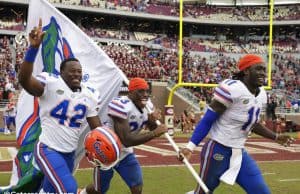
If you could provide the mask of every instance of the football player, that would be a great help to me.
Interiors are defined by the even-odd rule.
[[[90,89],[81,83],[82,73],[82,68],[80,62],[75,58],[70,58],[63,61],[60,67],[60,76],[55,75],[43,72],[36,77],[32,77],[33,65],[45,32],[42,31],[42,22],[40,18],[38,27],[33,28],[29,35],[29,41],[30,45],[27,51],[23,62],[21,66],[18,78],[20,83],[28,93],[39,98],[41,126],[42,130],[41,134],[35,148],[34,157],[36,163],[44,174],[43,187],[43,192],[58,193],[77,193],[77,183],[72,173],[74,166],[74,157],[79,138],[84,129],[81,124],[86,120],[92,130],[101,125],[98,115],[98,96]]]
[[[87,186],[81,193],[101,193],[103,194],[107,192],[114,174],[114,170],[120,175],[130,189],[132,194],[141,194],[143,185],[142,172],[140,165],[133,151],[133,146],[139,145],[147,142],[167,132],[167,129],[165,125],[157,125],[155,122],[158,116],[154,113],[148,115],[146,108],[147,103],[149,103],[149,87],[147,82],[141,78],[132,78],[129,83],[128,89],[129,91],[128,96],[121,96],[114,99],[108,104],[108,115],[110,116],[110,120],[106,124],[113,128],[123,144],[122,151],[119,162],[112,168],[107,170],[108,169],[94,168],[94,185]],[[151,131],[141,132],[141,130],[146,128]]]
[[[269,194],[270,192],[256,163],[244,148],[248,135],[251,131],[265,137],[287,146],[294,140],[286,135],[279,135],[268,129],[258,122],[261,113],[265,107],[267,102],[267,95],[262,85],[264,84],[266,67],[263,59],[259,56],[251,54],[247,54],[240,59],[238,63],[239,73],[236,74],[234,79],[227,79],[221,82],[215,89],[213,98],[205,114],[197,126],[187,146],[180,151],[178,159],[182,160],[184,155],[189,160],[195,147],[210,133],[210,137],[203,147],[201,154],[200,176],[211,192],[220,184],[220,180],[224,182],[232,185],[236,182],[248,193],[252,193]],[[193,193],[204,193],[199,184]]]
[[[5,125],[4,134],[10,134],[12,132],[11,125],[13,125],[15,129],[16,125],[15,121],[16,113],[16,106],[14,100],[11,99],[10,101],[5,108],[4,113],[4,117]]]

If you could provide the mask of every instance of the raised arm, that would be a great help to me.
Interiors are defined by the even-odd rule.
[[[25,55],[25,57],[21,65],[20,70],[18,76],[19,81],[23,88],[29,93],[34,96],[40,96],[43,94],[44,88],[43,84],[37,80],[37,79],[32,76],[33,68],[33,64],[35,60],[40,45],[44,36],[45,32],[42,31],[42,21],[40,18],[39,22],[38,27],[34,27],[31,31],[29,35],[29,41],[30,45]]]

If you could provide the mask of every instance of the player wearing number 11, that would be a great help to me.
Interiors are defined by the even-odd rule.
[[[253,54],[249,54],[244,56],[239,60],[238,65],[239,72],[231,79],[227,79],[222,82],[216,87],[212,101],[202,119],[198,124],[189,142],[185,148],[181,149],[179,159],[182,160],[182,154],[188,159],[191,157],[193,149],[200,143],[206,135],[210,132],[210,138],[205,144],[201,153],[201,161],[200,176],[208,188],[212,192],[220,184],[220,180],[231,185],[236,182],[249,194],[269,194],[270,192],[256,163],[244,148],[248,135],[251,131],[267,138],[274,140],[278,143],[287,146],[294,140],[286,135],[277,135],[273,132],[262,125],[258,122],[260,114],[265,107],[267,102],[267,96],[263,87],[260,87],[264,84],[265,76],[265,63],[261,57]],[[193,193],[204,193],[199,186]]]
[[[30,31],[29,38],[30,46],[27,51],[19,73],[19,82],[27,92],[34,96],[39,97],[39,113],[42,131],[38,141],[35,147],[34,155],[35,161],[45,176],[43,184],[43,191],[49,193],[77,193],[77,184],[75,179],[72,174],[74,163],[74,154],[77,147],[79,138],[84,129],[81,125],[85,122],[86,119],[91,129],[93,129],[101,125],[98,115],[98,96],[92,91],[81,83],[82,73],[82,68],[80,62],[74,58],[67,59],[62,62],[60,68],[60,76],[50,74],[44,72],[34,77],[32,75],[34,61],[45,32],[42,31],[42,22],[40,19],[39,26]]]

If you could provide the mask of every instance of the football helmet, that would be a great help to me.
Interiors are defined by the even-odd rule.
[[[121,142],[117,135],[112,130],[107,127],[103,126],[99,127],[98,127],[91,131],[89,131],[85,137],[84,143],[86,152],[86,156],[89,162],[93,164],[95,166],[97,166],[104,170],[107,170],[114,166],[117,163],[120,156],[121,150]]]

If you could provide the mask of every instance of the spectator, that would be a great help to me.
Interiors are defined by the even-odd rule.
[[[4,112],[4,117],[5,125],[4,134],[8,135],[11,134],[12,130],[15,129],[16,125],[15,121],[16,113],[16,107],[15,102],[16,101],[12,100],[6,105]],[[12,129],[11,130],[11,126],[12,124],[14,128]]]
[[[267,104],[267,115],[268,119],[272,119],[270,120],[275,121],[276,119],[276,115],[275,111],[277,106],[277,103],[274,98],[270,98],[270,99]]]

